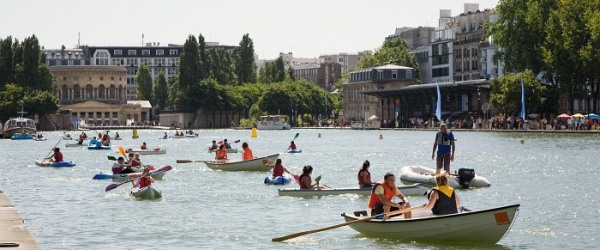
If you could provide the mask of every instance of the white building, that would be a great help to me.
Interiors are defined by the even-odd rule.
[[[366,50],[367,51],[362,51],[355,54],[341,53],[337,54],[333,54],[323,55],[319,56],[319,59],[323,60],[324,63],[339,63],[341,66],[342,72],[353,71],[351,70],[357,69],[360,61],[363,56],[372,54],[372,51]]]

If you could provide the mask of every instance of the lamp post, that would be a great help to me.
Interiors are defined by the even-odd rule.
[[[591,86],[588,81],[587,85],[586,83],[587,95],[587,114],[589,114],[591,109],[590,106],[591,108],[590,102],[591,104]]]

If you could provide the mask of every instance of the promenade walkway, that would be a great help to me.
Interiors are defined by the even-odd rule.
[[[10,200],[4,192],[0,189],[0,249],[40,249],[35,240],[26,227],[22,218]]]

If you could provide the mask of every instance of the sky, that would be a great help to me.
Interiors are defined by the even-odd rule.
[[[57,49],[64,45],[68,48],[74,48],[78,42],[78,33],[80,33],[82,45],[108,46],[112,45],[141,46],[143,33],[145,42],[158,42],[162,45],[173,44],[183,44],[188,36],[202,34],[208,41],[228,45],[237,45],[244,33],[249,33],[254,42],[255,51],[262,60],[276,58],[280,52],[293,52],[294,57],[314,58],[324,54],[351,53],[379,48],[386,36],[393,34],[397,27],[437,26],[440,9],[451,9],[453,17],[463,12],[463,3],[479,3],[480,10],[496,7],[498,0],[461,1],[451,0],[376,0],[372,1],[346,0],[195,0],[84,0],[0,0],[0,37],[12,36],[20,39],[35,34],[46,49]]]

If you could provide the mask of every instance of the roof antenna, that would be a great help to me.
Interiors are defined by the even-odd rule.
[[[80,32],[78,32],[78,42],[77,47],[79,50],[80,46]]]
[[[144,33],[142,33],[142,46],[144,46]]]

